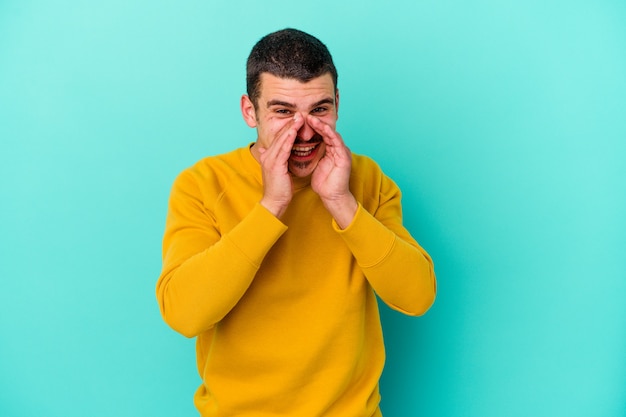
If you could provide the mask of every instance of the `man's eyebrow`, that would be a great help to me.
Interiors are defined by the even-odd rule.
[[[267,107],[276,106],[278,106],[290,108],[296,108],[294,107],[296,106],[291,103],[286,102],[278,100],[271,100],[267,102]]]
[[[311,107],[314,108],[324,104],[329,104],[333,105],[335,104],[335,100],[332,98],[328,97],[328,98],[323,99],[312,105]]]
[[[290,108],[292,109],[296,107],[293,103],[291,103],[279,100],[271,100],[267,102],[267,107],[278,106],[283,107]],[[335,100],[333,98],[329,97],[321,100],[311,105],[311,108],[314,108],[324,104],[329,104],[333,105],[335,104]]]

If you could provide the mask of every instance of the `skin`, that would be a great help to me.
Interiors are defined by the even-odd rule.
[[[251,150],[254,157],[261,164],[265,194],[259,203],[279,218],[285,213],[293,195],[292,177],[310,178],[312,188],[320,197],[324,205],[341,228],[347,227],[353,219],[357,209],[357,203],[349,188],[351,154],[335,127],[338,116],[339,95],[329,73],[303,83],[295,79],[277,77],[263,72],[261,76],[260,94],[256,107],[246,94],[241,99],[241,112],[248,126],[257,129],[257,140]]]

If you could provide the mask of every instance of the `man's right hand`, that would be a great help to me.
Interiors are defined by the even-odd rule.
[[[277,134],[271,144],[267,148],[257,147],[260,156],[259,160],[262,170],[264,193],[260,203],[273,214],[279,218],[284,214],[290,202],[293,195],[293,186],[290,174],[288,168],[288,162],[297,133],[304,123],[304,118],[300,113],[296,113]]]

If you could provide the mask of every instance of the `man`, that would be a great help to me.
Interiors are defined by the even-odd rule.
[[[156,289],[163,319],[184,336],[197,338],[197,366],[203,382],[195,396],[195,404],[202,416],[380,416],[378,382],[384,365],[384,346],[375,293],[391,307],[409,315],[423,315],[434,301],[436,288],[432,260],[402,225],[399,189],[370,158],[351,154],[336,129],[339,101],[336,70],[329,51],[317,38],[291,28],[267,35],[255,45],[247,61],[247,94],[240,100],[244,121],[257,131],[257,142],[226,154],[207,158],[181,173],[172,188],[163,244],[163,269]]]

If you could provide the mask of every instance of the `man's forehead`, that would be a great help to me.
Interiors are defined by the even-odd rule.
[[[330,73],[326,73],[320,76],[304,82],[294,78],[288,78],[278,77],[268,73],[262,73],[260,79],[260,92],[262,96],[278,94],[293,95],[321,94],[326,93],[334,96],[334,83]]]

